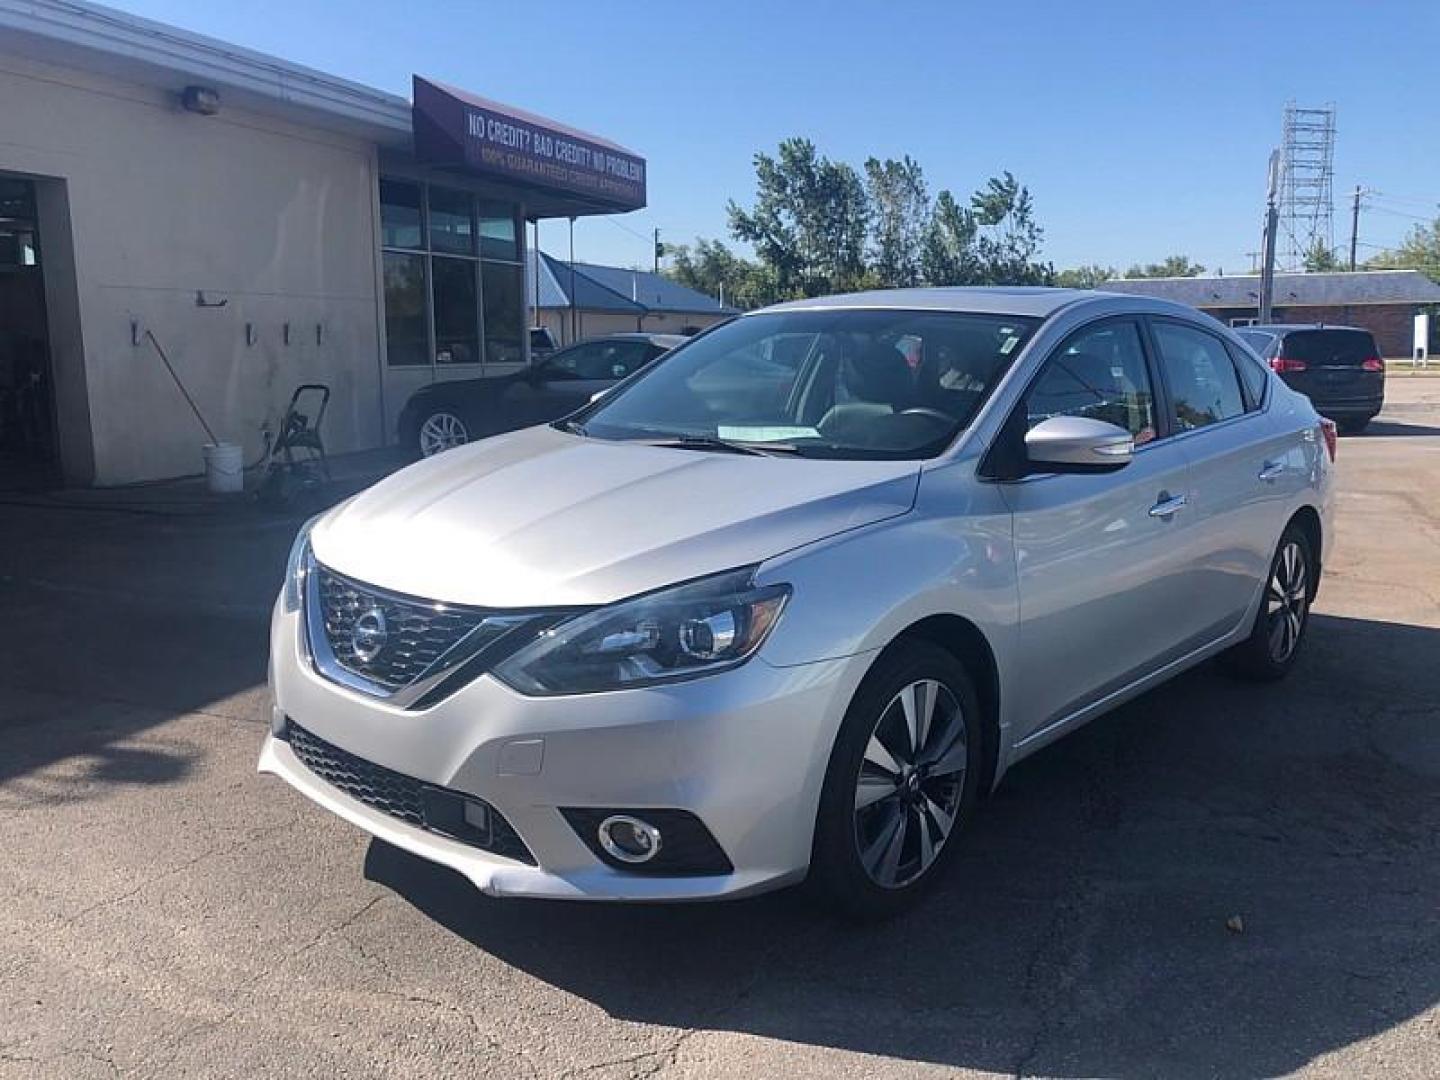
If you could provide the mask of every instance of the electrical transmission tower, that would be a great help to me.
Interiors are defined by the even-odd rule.
[[[1279,259],[1285,270],[1303,270],[1307,253],[1322,244],[1327,252],[1334,249],[1333,218],[1333,160],[1336,110],[1333,104],[1318,108],[1302,108],[1289,101],[1284,109],[1279,216]]]

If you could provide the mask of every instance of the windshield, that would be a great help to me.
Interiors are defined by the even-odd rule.
[[[755,315],[738,319],[686,344],[579,415],[569,427],[596,438],[724,442],[776,452],[839,458],[919,458],[940,453],[969,422],[1038,324],[1039,319],[968,313],[867,310],[814,310]]]

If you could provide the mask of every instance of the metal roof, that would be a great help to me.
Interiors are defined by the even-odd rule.
[[[649,313],[701,314],[736,314],[736,309],[723,306],[713,298],[650,272],[576,262],[574,266],[574,307],[587,311],[601,311],[641,315]],[[571,264],[541,252],[539,282],[539,308],[567,308],[571,306]],[[535,253],[531,250],[527,255],[526,282],[527,304],[534,304],[536,282]]]
[[[1383,270],[1375,271],[1281,274],[1275,276],[1273,303],[1276,307],[1393,304],[1411,305],[1440,302],[1440,286],[1416,270]],[[1201,308],[1249,308],[1258,306],[1260,283],[1258,274],[1218,277],[1124,279],[1104,282],[1100,288],[1106,292],[1157,297]]]

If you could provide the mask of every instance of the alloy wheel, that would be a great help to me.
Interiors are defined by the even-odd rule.
[[[1271,659],[1277,663],[1283,663],[1291,657],[1298,646],[1307,616],[1309,599],[1308,572],[1304,550],[1298,542],[1287,539],[1277,556],[1266,591],[1267,640]]]
[[[868,740],[857,779],[854,796],[854,834],[861,863],[872,881],[884,888],[898,889],[918,879],[931,867],[954,827],[961,802],[968,760],[966,719],[954,692],[936,679],[921,679],[902,688],[880,714]]]
[[[446,412],[437,412],[428,416],[419,429],[419,446],[422,456],[428,457],[465,444],[469,441],[467,428],[462,420],[456,415]]]

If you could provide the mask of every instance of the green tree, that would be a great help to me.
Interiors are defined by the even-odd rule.
[[[1032,199],[1028,190],[1008,170],[999,177],[992,177],[983,188],[972,196],[971,204],[980,228],[977,239],[977,252],[982,284],[1047,285],[1054,282],[1054,266],[1037,261],[1043,238],[1043,230],[1034,219]]]
[[[1192,262],[1188,256],[1176,254],[1168,256],[1161,262],[1142,265],[1138,264],[1133,265],[1124,273],[1127,278],[1194,277],[1204,273],[1206,268],[1202,265]]]
[[[1397,249],[1381,251],[1366,262],[1367,269],[1413,269],[1422,272],[1440,284],[1440,216],[1432,222],[1414,226]]]
[[[1055,283],[1060,286],[1070,288],[1095,289],[1105,282],[1120,277],[1119,272],[1116,268],[1103,266],[1096,264],[1085,264],[1078,267],[1059,271],[1056,275]]]
[[[1347,264],[1343,263],[1336,249],[1329,247],[1321,239],[1317,238],[1305,253],[1303,263],[1305,272],[1313,273],[1341,271],[1347,269]]]
[[[1054,281],[1053,267],[1037,260],[1044,230],[1034,221],[1033,204],[1028,189],[1018,183],[1011,173],[1005,172],[972,195],[969,206],[961,206],[948,190],[939,192],[921,244],[921,267],[924,280],[933,285],[1048,284]]]
[[[818,296],[855,287],[864,280],[868,206],[864,185],[853,167],[820,155],[809,139],[791,138],[780,143],[777,158],[759,152],[755,157],[757,188],[754,206],[748,210],[731,201],[728,210],[731,231],[735,238],[752,244],[760,261],[773,278],[779,296]]]
[[[730,306],[746,309],[762,306],[777,299],[770,279],[760,264],[737,254],[720,241],[697,238],[694,245],[672,245],[668,249],[672,264],[663,271],[665,275],[681,284],[723,301]]]
[[[868,249],[869,270],[877,285],[887,287],[909,287],[920,283],[922,264],[921,253],[922,243],[931,211],[930,199],[921,166],[907,155],[901,160],[868,158],[864,165],[871,231]]]
[[[975,249],[978,225],[973,211],[960,205],[948,190],[942,190],[936,198],[933,210],[922,240],[921,251],[921,269],[924,282],[935,285],[974,283],[980,275]]]

